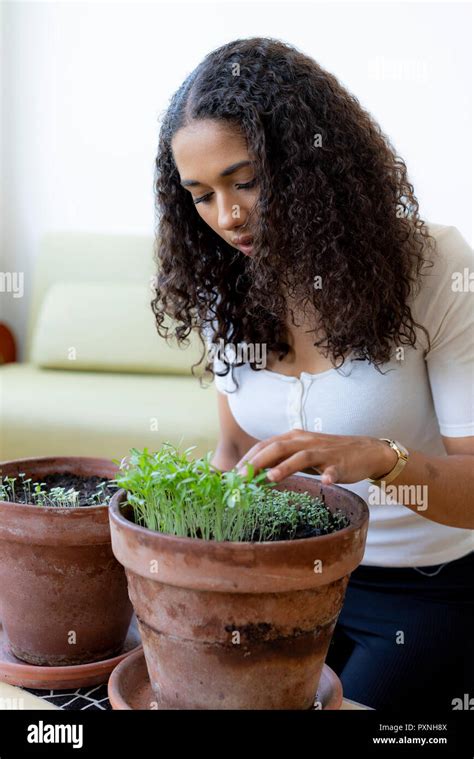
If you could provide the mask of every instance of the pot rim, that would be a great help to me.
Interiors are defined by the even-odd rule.
[[[231,547],[235,550],[248,551],[249,547],[264,547],[268,550],[272,546],[276,548],[289,544],[308,545],[316,540],[328,542],[338,536],[342,537],[361,529],[368,519],[370,513],[366,502],[357,494],[335,485],[321,487],[336,489],[346,494],[350,493],[354,499],[355,505],[359,505],[360,513],[354,521],[349,526],[325,535],[287,540],[261,541],[225,541],[207,540],[200,538],[194,538],[159,532],[137,524],[124,517],[121,511],[122,503],[128,491],[122,488],[113,495],[108,506],[110,519],[114,521],[116,525],[130,530],[137,538],[141,535],[147,537],[154,536],[168,543],[184,546],[193,545],[220,547]],[[293,478],[299,475],[292,475]]]
[[[49,512],[54,513],[67,513],[87,511],[89,513],[95,511],[100,511],[108,508],[108,504],[103,504],[91,506],[64,507],[62,506],[46,506],[31,504],[20,503],[15,501],[5,501],[0,499],[0,506],[20,508],[28,512],[30,510],[37,512],[45,513]]]
[[[114,467],[117,473],[120,468],[110,459],[88,456],[64,456],[54,456],[30,457],[0,461],[0,476],[4,476],[2,468],[11,466],[20,468],[24,465],[32,467],[36,465],[54,468],[58,466],[71,466],[71,471],[60,472],[56,470],[49,473],[54,474],[69,473],[78,475],[72,470],[78,465],[89,465],[93,467],[110,466]],[[108,504],[102,504],[87,506],[47,506],[11,501],[0,500],[0,507],[17,508],[22,509],[27,513],[31,511],[44,514],[48,512],[58,514],[73,513],[86,511],[89,513],[100,512],[108,508]],[[91,477],[102,475],[90,474]],[[110,479],[107,475],[102,479]]]

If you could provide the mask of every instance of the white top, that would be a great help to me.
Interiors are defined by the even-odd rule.
[[[232,369],[227,376],[215,378],[217,390],[228,395],[229,406],[237,422],[246,433],[260,440],[297,428],[341,435],[367,435],[398,440],[408,449],[435,456],[447,456],[440,436],[457,437],[474,435],[474,314],[468,276],[473,269],[473,251],[455,227],[428,224],[431,234],[436,238],[438,254],[434,268],[424,268],[422,289],[411,305],[414,320],[428,329],[432,342],[431,350],[426,354],[427,340],[422,330],[416,330],[420,340],[417,350],[405,345],[403,361],[395,358],[381,367],[383,375],[366,361],[352,361],[348,358],[341,369],[330,369],[317,374],[302,373],[298,379],[265,369],[253,371],[248,363]],[[364,480],[359,482],[339,485],[360,495],[369,505],[370,519],[363,564],[390,567],[427,566],[455,560],[474,550],[474,531],[441,525],[426,518],[426,486],[419,485],[415,494],[416,513],[398,501],[410,502],[401,489],[394,492],[392,484],[387,486],[385,503],[378,487]],[[216,355],[213,365],[218,371],[225,365]],[[238,389],[233,381],[232,372],[238,383]]]

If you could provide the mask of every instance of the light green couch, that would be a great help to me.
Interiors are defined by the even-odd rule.
[[[149,237],[70,233],[47,234],[42,240],[34,274],[31,306],[29,312],[25,362],[0,366],[1,411],[0,460],[47,455],[80,455],[121,458],[133,447],[157,450],[165,439],[185,447],[196,446],[192,456],[202,455],[216,447],[218,437],[217,392],[213,383],[203,388],[190,369],[202,353],[200,339],[194,336],[188,349],[171,347],[157,334],[150,304],[152,297],[151,280],[154,274],[153,239]]]

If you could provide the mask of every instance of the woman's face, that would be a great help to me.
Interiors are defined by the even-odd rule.
[[[230,245],[247,255],[251,256],[253,252],[252,242],[253,238],[252,226],[255,216],[250,217],[251,212],[257,201],[258,192],[254,167],[248,152],[245,139],[237,130],[233,130],[229,124],[211,120],[196,120],[176,133],[172,141],[173,156],[180,176],[181,184],[191,193],[197,212],[208,226]]]

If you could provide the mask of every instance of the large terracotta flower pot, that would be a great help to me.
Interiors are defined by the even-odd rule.
[[[129,600],[124,570],[112,554],[107,505],[75,508],[47,507],[0,501],[0,617],[13,654],[30,664],[56,666],[80,664],[102,660],[118,654],[123,647],[133,610]],[[109,460],[85,457],[43,457],[2,462],[0,466],[1,477],[17,477],[21,472],[39,482],[45,475],[66,472],[84,476],[98,476],[104,479],[114,478],[118,467]]]
[[[333,631],[342,607],[349,576],[362,559],[368,526],[369,512],[366,503],[354,493],[336,486],[324,486],[326,503],[332,511],[338,507],[350,517],[350,526],[330,535],[290,541],[251,543],[205,541],[162,534],[134,524],[132,508],[126,501],[126,490],[115,493],[109,506],[113,552],[125,568],[130,596],[137,618],[157,709],[308,709],[312,707]],[[296,475],[279,484],[279,488],[319,495],[322,487],[318,480]]]

